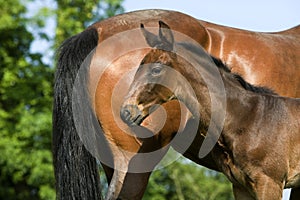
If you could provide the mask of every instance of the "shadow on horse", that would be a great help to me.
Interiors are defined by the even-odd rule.
[[[96,92],[91,100],[86,98],[82,99],[87,105],[86,113],[91,113],[87,120],[99,125],[103,134],[99,146],[109,158],[107,162],[102,164],[110,185],[106,199],[141,199],[142,197],[155,162],[149,168],[146,172],[134,173],[130,172],[129,168],[138,165],[140,160],[133,157],[139,152],[151,152],[169,144],[171,138],[182,128],[180,124],[182,120],[179,116],[184,112],[178,102],[174,100],[164,104],[165,116],[165,121],[162,126],[160,108],[143,120],[142,125],[147,128],[143,131],[147,134],[156,133],[153,137],[146,137],[142,140],[132,134],[127,134],[130,128],[123,123],[124,130],[116,121],[122,121],[117,113],[119,108],[114,111],[112,99],[114,95],[120,105],[133,78],[121,78],[130,71],[133,76],[140,62],[151,49],[150,47],[128,52],[118,57],[112,63],[107,63],[105,58],[118,53],[122,47],[115,43],[104,44],[109,38],[128,30],[139,29],[141,23],[148,27],[153,27],[157,31],[157,22],[161,20],[168,24],[174,30],[193,39],[212,55],[223,60],[231,67],[231,71],[239,73],[250,83],[269,87],[281,95],[293,97],[300,97],[300,72],[298,68],[299,64],[300,44],[295,42],[300,39],[300,26],[277,33],[261,33],[242,30],[226,27],[198,20],[179,12],[160,10],[143,10],[116,16],[94,24],[81,33],[66,40],[60,48],[55,80],[53,119],[53,153],[57,193],[58,199],[101,199],[97,162],[79,136],[73,111],[74,107],[73,102],[75,98],[72,94],[76,78],[79,70],[86,57],[90,55],[91,59],[85,64],[90,67],[85,72],[90,74],[86,81],[86,88]],[[197,147],[197,137],[183,155],[201,165],[217,170],[219,169],[212,159],[201,159],[193,154]],[[100,77],[93,77],[99,66],[108,65]],[[119,96],[114,94],[114,87],[121,82],[124,86],[124,90],[121,90]],[[157,158],[157,164],[164,155],[167,149],[161,149]],[[181,40],[175,36],[176,41]]]

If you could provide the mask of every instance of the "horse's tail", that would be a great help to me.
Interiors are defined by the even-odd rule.
[[[89,28],[81,33],[70,38],[65,41],[60,48],[59,52],[57,68],[55,76],[54,96],[53,119],[53,136],[52,140],[53,144],[53,159],[56,183],[57,199],[101,199],[101,194],[99,176],[96,160],[85,148],[76,131],[75,125],[72,112],[72,95],[73,85],[78,71],[83,61],[90,52],[97,46],[98,40],[98,35],[97,30],[93,28]]]

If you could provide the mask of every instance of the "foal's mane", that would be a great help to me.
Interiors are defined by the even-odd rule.
[[[220,59],[216,58],[211,55],[210,55],[216,65],[219,69],[223,70],[227,73],[234,77],[240,84],[243,88],[249,91],[250,91],[261,94],[269,94],[276,95],[276,94],[272,89],[262,86],[257,86],[249,83],[240,75],[236,73],[231,72],[231,71],[227,65]]]
[[[215,57],[208,53],[207,53],[211,58],[218,68],[220,70],[226,73],[230,76],[234,77],[240,84],[243,88],[249,91],[250,91],[261,94],[269,94],[276,95],[276,93],[272,90],[269,88],[262,86],[257,86],[249,83],[240,75],[231,71],[231,69],[220,59]],[[190,43],[177,43],[181,46],[182,46],[188,50],[198,55],[200,50],[199,47],[196,46]]]

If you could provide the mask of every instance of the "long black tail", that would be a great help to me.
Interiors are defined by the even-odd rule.
[[[101,199],[101,194],[99,176],[97,164],[95,159],[85,148],[76,132],[75,124],[72,113],[72,95],[73,85],[78,71],[83,61],[90,52],[97,46],[98,38],[97,30],[91,28],[66,40],[62,45],[59,52],[58,63],[56,73],[54,91],[53,124],[53,136],[52,140],[53,144],[53,154],[55,173],[57,195],[57,199],[67,200],[70,199],[85,199],[89,200],[94,199]]]

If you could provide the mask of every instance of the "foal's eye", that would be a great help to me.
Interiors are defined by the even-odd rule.
[[[162,67],[160,66],[156,66],[152,67],[151,71],[151,75],[154,76],[156,76],[160,74],[162,70]]]

